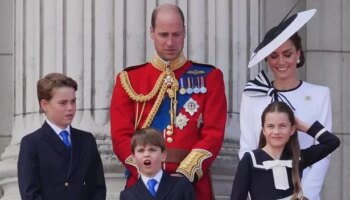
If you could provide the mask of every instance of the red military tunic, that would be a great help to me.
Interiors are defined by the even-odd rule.
[[[193,80],[198,79],[195,73],[203,71],[198,69],[209,70],[209,71],[200,83],[204,84],[207,89],[205,93],[192,93],[186,104],[177,108],[176,126],[173,127],[173,133],[168,135],[164,130],[164,136],[167,149],[167,159],[164,165],[164,170],[170,174],[178,172],[182,174],[194,183],[197,199],[204,200],[209,200],[213,198],[213,193],[209,171],[209,168],[219,152],[223,141],[227,112],[227,108],[222,71],[212,66],[199,64],[184,60],[184,62],[174,72],[177,81],[185,74],[193,74],[194,78],[190,80],[185,79],[183,82],[188,82],[187,87],[194,87]],[[127,187],[136,183],[138,176],[137,168],[132,159],[131,144],[131,138],[135,130],[142,127],[156,100],[157,96],[143,103],[133,101],[122,85],[121,78],[121,72],[117,77],[110,108],[111,126],[111,133],[114,151],[119,159],[126,167],[131,174],[127,182]],[[147,63],[134,67],[125,69],[130,84],[135,93],[145,95],[150,93],[154,87],[162,71],[156,66],[159,59],[156,55],[152,61],[157,60],[157,62]],[[193,65],[197,65],[197,70],[191,70]],[[189,103],[195,108],[190,110]],[[177,93],[178,96],[182,94]]]

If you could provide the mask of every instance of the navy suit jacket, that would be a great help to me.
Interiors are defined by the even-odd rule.
[[[49,125],[45,122],[42,127],[34,132],[23,137],[20,146],[19,158],[17,163],[18,171],[18,178],[20,193],[23,200],[106,200],[106,189],[102,162],[97,147],[95,139],[91,133],[85,132],[77,129],[71,128],[71,139],[72,147],[69,151],[60,138]]]
[[[195,200],[195,194],[194,189],[192,185],[187,178],[183,177],[177,177],[171,176],[164,172],[163,174],[155,197],[152,196],[148,190],[146,185],[145,185],[140,177],[137,182],[134,186],[133,186],[122,191],[120,195],[120,200]]]

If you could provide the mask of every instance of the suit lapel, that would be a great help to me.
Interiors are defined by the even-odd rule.
[[[164,171],[156,194],[156,198],[157,200],[161,200],[166,199],[166,198],[168,194],[171,190],[176,182],[176,178],[172,177],[165,172]]]
[[[135,185],[135,187],[131,187],[131,190],[133,190],[133,193],[137,195],[139,199],[146,200],[154,200],[154,197],[152,196],[143,182],[141,178],[140,177]]]
[[[80,160],[80,156],[82,149],[82,142],[83,142],[82,138],[79,138],[79,133],[78,135],[77,130],[71,127],[71,145],[72,143],[71,156],[70,164],[68,174],[69,177],[73,172],[74,169],[76,169],[76,167]]]
[[[68,160],[70,159],[70,150],[68,150],[65,146],[63,142],[51,127],[45,122],[44,123],[42,127],[43,135],[42,139],[47,143],[48,143],[50,147],[51,147],[61,156],[65,159]]]

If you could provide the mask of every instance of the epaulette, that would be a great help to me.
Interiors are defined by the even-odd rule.
[[[215,68],[217,68],[213,65],[208,64],[204,63],[201,63],[192,61],[193,64],[199,65],[204,67]]]
[[[127,67],[122,70],[127,71],[128,71],[139,68],[140,67],[146,66],[145,65],[149,62],[145,62],[145,63],[137,65]]]

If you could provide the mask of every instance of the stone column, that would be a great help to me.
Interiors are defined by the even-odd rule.
[[[18,0],[15,4],[15,81],[15,89],[14,124],[12,130],[12,139],[10,144],[2,155],[0,165],[0,186],[3,193],[3,199],[20,199],[17,182],[17,160],[21,138],[40,127],[44,120],[44,116],[38,112],[39,107],[36,95],[36,83],[39,78],[51,72],[59,72],[69,75],[78,82],[77,101],[77,113],[73,123],[74,127],[90,131],[95,135],[104,165],[106,179],[108,186],[108,198],[115,199],[119,196],[119,191],[123,188],[124,180],[122,173],[123,169],[113,153],[109,133],[109,102],[114,80],[114,12],[115,2],[111,0],[107,1],[83,0],[70,1],[66,0],[47,1],[31,0]]]
[[[4,0],[0,2],[0,76],[1,74],[0,83],[1,106],[0,119],[0,154],[9,143],[11,138],[12,118],[7,116],[12,115],[13,101],[12,97],[13,95],[13,84],[12,80],[13,70],[13,58],[14,54],[13,41],[13,2],[10,0]]]
[[[344,200],[349,199],[350,193],[349,189],[350,183],[349,175],[350,173],[350,150],[349,146],[350,142],[350,127],[349,123],[350,115],[350,90],[348,89],[350,72],[350,14],[348,11],[350,8],[350,2],[346,0],[337,0],[332,2],[312,0],[307,2],[307,8],[316,8],[317,12],[314,18],[309,24],[307,28],[307,63],[306,78],[313,83],[325,85],[329,87],[331,92],[333,121],[333,134],[336,134],[341,140],[341,146],[332,154],[330,166],[322,193],[323,199],[335,199]]]

